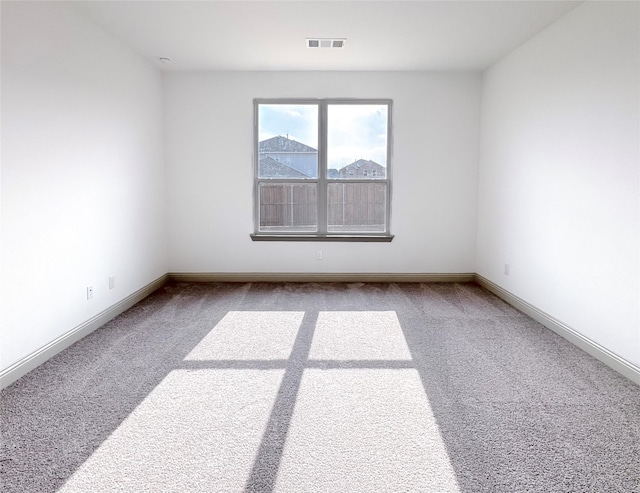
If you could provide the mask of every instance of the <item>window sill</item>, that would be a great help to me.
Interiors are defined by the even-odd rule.
[[[293,234],[282,235],[262,234],[250,234],[252,241],[301,241],[324,242],[391,242],[395,236],[392,235],[334,235],[330,234],[321,236],[317,235]]]

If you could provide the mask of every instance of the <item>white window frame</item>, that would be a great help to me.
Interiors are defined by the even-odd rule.
[[[254,174],[253,187],[254,233],[250,235],[253,241],[359,241],[390,242],[394,238],[390,232],[392,188],[392,157],[393,141],[392,110],[393,102],[389,99],[254,99],[254,123],[253,162]],[[283,179],[259,177],[259,154],[258,150],[259,136],[259,105],[280,104],[286,105],[311,104],[318,106],[318,178]],[[387,157],[385,178],[327,178],[327,144],[328,106],[336,104],[357,105],[386,105],[388,109],[387,116]],[[328,232],[327,220],[328,212],[327,208],[328,186],[332,183],[377,183],[386,185],[385,224],[383,232],[342,232],[338,233]],[[317,183],[317,232],[284,231],[280,232],[260,232],[260,206],[259,191],[260,183]]]

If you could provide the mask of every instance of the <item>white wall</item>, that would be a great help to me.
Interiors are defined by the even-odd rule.
[[[477,272],[638,366],[640,362],[640,177],[640,5],[636,2],[586,2],[488,70],[484,77],[482,110],[477,251]],[[503,274],[504,263],[510,263],[510,276]]]
[[[285,272],[444,273],[476,271],[630,361],[640,365],[640,186],[639,3],[586,2],[487,71],[484,76],[466,73],[387,73],[333,72],[168,74],[163,81],[159,73],[75,11],[57,3],[2,2],[1,182],[0,369],[5,368],[167,272]],[[392,243],[332,243],[252,242],[252,100],[256,97],[334,97],[393,98],[394,108]],[[95,299],[86,301],[85,287],[95,285]],[[116,290],[106,288],[109,275],[117,276]],[[324,261],[315,261],[315,251],[324,250]],[[511,264],[510,276],[503,275],[504,262]],[[476,164],[481,133],[480,173]],[[167,163],[167,190],[162,159]]]
[[[450,273],[474,271],[476,195],[480,83],[480,74],[367,73],[355,72],[244,73],[168,74],[165,83],[166,151],[169,193],[170,272],[259,272]],[[393,99],[394,150],[391,230],[396,237],[391,243],[252,242],[249,236],[253,231],[252,189],[253,98],[348,97]],[[324,261],[316,260],[316,250],[324,250]]]
[[[2,140],[2,254],[1,273],[3,288],[1,322],[0,367],[4,369],[167,272],[166,238],[165,183],[163,160],[162,79],[160,73],[78,13],[58,3],[2,2],[2,92],[1,96]],[[95,285],[94,300],[86,301],[86,285]],[[108,290],[108,276],[116,275],[116,289]]]

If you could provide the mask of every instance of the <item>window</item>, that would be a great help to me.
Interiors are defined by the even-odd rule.
[[[392,241],[389,230],[390,214],[390,164],[391,100],[254,100],[254,210],[255,232],[251,235],[254,240]]]

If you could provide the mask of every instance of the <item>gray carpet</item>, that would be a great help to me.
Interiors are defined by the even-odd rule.
[[[232,284],[177,284],[170,284],[13,384],[1,393],[0,491],[5,492],[397,492],[640,492],[640,388],[474,284]]]

